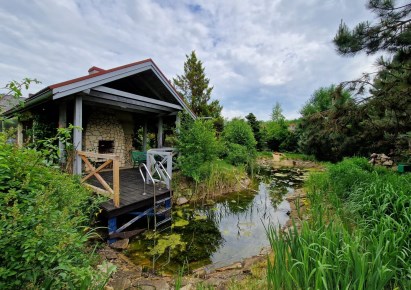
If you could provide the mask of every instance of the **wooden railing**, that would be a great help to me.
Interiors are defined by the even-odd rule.
[[[120,190],[119,167],[119,156],[112,154],[102,154],[91,152],[77,151],[78,157],[79,155],[89,169],[89,173],[84,177],[81,180],[82,183],[97,193],[108,197],[112,199],[115,207],[119,207],[120,203]],[[99,173],[103,169],[112,163],[113,165],[113,189],[110,186]],[[96,178],[105,189],[84,182],[93,176]],[[105,162],[96,168],[93,165],[90,161],[89,158],[100,160],[101,159],[106,160]]]

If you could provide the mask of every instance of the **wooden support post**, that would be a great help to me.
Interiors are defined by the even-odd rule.
[[[65,102],[61,102],[59,106],[59,116],[58,127],[61,128],[66,128],[67,124],[67,106]],[[59,140],[59,144],[60,162],[62,164],[64,164],[66,161],[65,147],[63,143]]]
[[[115,217],[113,217],[108,220],[108,229],[109,235],[113,233],[117,230],[117,218]],[[113,239],[109,239],[108,242],[110,244],[114,243],[117,239],[115,238],[111,238]]]
[[[113,200],[114,206],[118,208],[120,205],[120,187],[119,168],[119,158],[120,157],[116,156],[113,161],[113,187],[114,195]]]
[[[157,142],[158,148],[162,148],[163,146],[163,118],[161,117],[159,117],[158,122],[158,127]]]
[[[73,143],[75,150],[80,151],[82,150],[82,129],[81,131],[82,125],[82,96],[76,96],[75,98],[74,111],[74,125],[78,128],[74,128],[73,137]],[[79,175],[81,175],[82,169],[82,159],[76,154],[74,159],[73,166],[73,173]]]
[[[145,119],[143,129],[143,146],[142,151],[145,152],[147,151],[147,119]]]
[[[23,126],[22,122],[18,121],[17,130],[17,144],[20,149],[23,145]]]
[[[181,119],[179,114],[177,114],[176,117],[175,125],[176,127],[176,133],[178,134],[180,133],[181,123]]]

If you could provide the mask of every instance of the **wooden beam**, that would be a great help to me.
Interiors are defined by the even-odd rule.
[[[170,108],[165,108],[159,109],[140,102],[119,97],[103,93],[92,91],[87,98],[90,101],[98,103],[102,103],[107,104],[118,107],[121,109],[127,108],[131,108],[136,110],[145,111],[152,113],[170,112]]]
[[[96,173],[100,172],[103,168],[107,166],[114,161],[111,159],[110,159],[108,160],[101,165],[96,169],[95,170],[91,170],[91,171],[88,175],[81,179],[81,182],[83,182],[90,178],[91,177]]]
[[[119,96],[144,102],[151,104],[158,105],[178,110],[182,110],[183,108],[179,105],[167,102],[161,100],[157,100],[152,98],[141,96],[136,94],[130,93],[115,89],[103,86],[98,86],[91,89],[93,90],[113,95]]]
[[[147,119],[144,120],[143,131],[143,146],[142,151],[145,152],[147,151]]]
[[[78,151],[77,154],[82,155],[87,157],[102,158],[109,159],[113,159],[119,156],[116,155],[114,154],[106,154],[91,152],[82,151]]]
[[[93,174],[95,177],[106,190],[108,192],[112,194],[114,194],[114,192],[112,188],[109,185],[101,176],[99,173],[96,172]],[[96,170],[92,164],[89,161],[86,156],[82,155],[80,155],[81,158],[90,169],[91,171],[95,171]]]
[[[162,148],[163,146],[163,119],[164,118],[160,117],[158,119],[158,127],[157,142],[158,148]]]
[[[118,208],[120,204],[120,187],[119,168],[119,162],[120,164],[119,158],[117,155],[115,159],[113,159],[113,185],[114,195],[113,200],[114,206]]]
[[[61,102],[59,105],[59,114],[58,127],[61,128],[66,128],[67,124],[67,106],[66,102]],[[60,159],[60,163],[64,164],[66,160],[65,157],[65,145],[61,142],[63,141],[59,140],[59,147]]]
[[[17,144],[19,148],[23,147],[23,125],[21,121],[18,121],[17,130]]]
[[[113,198],[113,194],[107,191],[100,188],[87,183],[83,183],[83,185],[89,188],[94,192],[101,195],[105,196],[109,198]]]
[[[75,97],[74,112],[74,126],[77,128],[74,128],[73,137],[73,145],[75,149],[76,150],[81,151],[82,149],[82,104],[82,96],[78,95]],[[77,175],[81,175],[82,169],[82,162],[80,157],[76,154],[74,159],[73,166],[73,173]]]
[[[176,127],[176,133],[178,134],[180,133],[181,123],[181,119],[179,114],[177,114],[176,117],[175,125]]]
[[[139,107],[126,104],[126,107],[124,107],[120,104],[117,102],[94,97],[87,95],[88,96],[83,96],[83,100],[84,104],[87,104],[95,106],[96,105],[106,108],[112,108],[118,110],[129,112],[146,115],[150,115],[151,116],[160,114],[160,111],[147,110],[143,107]]]

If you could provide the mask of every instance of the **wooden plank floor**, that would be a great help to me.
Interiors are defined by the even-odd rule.
[[[114,217],[139,209],[153,206],[154,202],[153,195],[153,185],[151,184],[146,185],[146,195],[143,195],[144,189],[144,184],[138,169],[120,169],[120,208],[115,208],[112,200],[106,201],[99,206],[103,209],[103,214],[108,217]],[[111,187],[112,186],[113,176],[112,171],[106,171],[99,173]],[[165,187],[160,190],[156,187],[156,196],[158,200],[169,196],[169,190]],[[97,179],[94,176],[87,181],[88,183],[98,187],[103,188]]]

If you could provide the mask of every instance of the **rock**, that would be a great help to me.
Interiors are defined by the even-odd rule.
[[[374,159],[375,158],[379,155],[375,153],[372,153],[370,157]]]
[[[169,284],[163,279],[142,279],[133,284],[133,285],[139,289],[146,290],[169,290],[170,288]]]
[[[129,289],[132,285],[131,281],[127,278],[122,278],[124,279],[114,279],[114,281],[112,283],[113,286],[111,287],[115,290],[122,290]]]
[[[180,288],[180,290],[194,290],[197,288],[192,284],[188,284]]]
[[[228,266],[216,269],[217,273],[218,272],[226,271],[236,269],[240,269],[242,268],[242,264],[241,262],[237,262]]]
[[[243,264],[243,272],[250,272],[252,267],[256,264],[262,261],[265,261],[266,259],[266,257],[264,256],[255,256],[248,258],[244,259]]]
[[[210,278],[208,279],[203,282],[205,286],[212,286],[217,288],[218,287],[223,283],[225,282],[224,279],[218,278]]]
[[[204,278],[206,276],[207,272],[205,268],[200,268],[193,271],[193,273],[194,277],[199,278]]]
[[[114,290],[114,288],[110,286],[106,285],[105,287],[104,285],[104,290]]]
[[[129,239],[123,239],[119,240],[111,244],[110,243],[110,247],[111,247],[115,249],[119,249],[123,250],[128,248],[129,243]]]
[[[383,161],[382,165],[387,166],[392,166],[393,165],[393,161],[392,160],[388,160],[384,162]]]
[[[179,206],[185,204],[189,202],[187,198],[183,197],[179,197],[178,199],[177,197],[176,204]]]
[[[381,161],[382,160],[387,160],[391,158],[389,157],[388,156],[384,154],[380,154]]]

